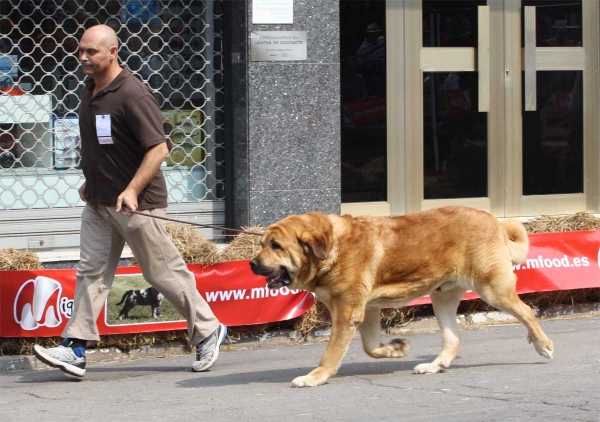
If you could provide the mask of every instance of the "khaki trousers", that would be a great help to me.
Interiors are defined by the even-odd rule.
[[[165,229],[165,221],[135,214],[130,217],[124,216],[115,211],[115,207],[95,206],[86,203],[82,216],[80,240],[80,259],[76,272],[76,284],[73,313],[61,337],[95,341],[100,339],[96,321],[110,291],[125,242],[129,245],[140,266],[144,278],[170,301],[176,309],[188,322],[188,333],[191,345],[195,345],[208,336],[217,329],[219,322],[207,303],[197,291],[195,277],[188,269]],[[164,217],[166,213],[165,209],[144,210],[145,213]]]

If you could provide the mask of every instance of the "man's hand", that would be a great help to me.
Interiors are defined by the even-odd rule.
[[[137,193],[133,189],[128,188],[121,193],[117,199],[116,211],[126,216],[134,215],[129,211],[136,211],[138,206]]]
[[[137,200],[139,195],[160,169],[161,164],[168,153],[168,145],[164,142],[154,146],[147,150],[141,164],[133,178],[126,189],[117,197],[116,211],[124,215],[129,216],[133,215],[128,211],[136,211],[138,206]]]
[[[80,187],[78,191],[79,193],[80,199],[85,202],[88,202],[86,201],[85,192],[86,182],[84,182],[84,184]]]

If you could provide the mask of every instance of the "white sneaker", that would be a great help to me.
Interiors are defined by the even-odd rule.
[[[218,358],[220,346],[225,339],[227,334],[227,328],[224,324],[219,324],[218,328],[209,336],[196,346],[196,360],[192,366],[192,370],[196,372],[201,372],[206,371],[215,363]]]
[[[72,342],[66,340],[58,346],[51,348],[45,348],[36,344],[33,347],[33,352],[38,359],[49,366],[61,369],[64,372],[74,376],[83,377],[85,373],[86,360],[85,356],[79,357],[74,353],[73,349],[69,347]]]

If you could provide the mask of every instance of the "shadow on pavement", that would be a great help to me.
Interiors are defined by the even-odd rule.
[[[296,377],[307,374],[315,368],[314,366],[294,367],[290,360],[290,367],[275,369],[256,370],[243,372],[243,368],[236,368],[232,365],[222,364],[205,373],[193,373],[189,367],[175,366],[137,366],[131,367],[117,366],[105,367],[97,366],[89,368],[84,378],[71,377],[59,370],[38,371],[21,374],[18,383],[40,383],[93,381],[113,380],[138,377],[155,374],[181,372],[187,378],[174,382],[177,387],[186,388],[215,387],[256,383],[279,383],[288,384]],[[335,378],[367,376],[390,375],[396,373],[403,373],[398,376],[413,376],[412,371],[415,366],[421,363],[430,362],[436,357],[432,355],[422,355],[417,357],[421,360],[376,360],[364,362],[351,362],[342,364]],[[474,364],[455,364],[451,366],[450,371],[463,369],[468,370],[487,367],[537,365],[550,363],[547,361],[535,362],[494,362]],[[231,373],[237,370],[241,372]]]
[[[217,387],[219,386],[242,385],[253,383],[277,383],[290,384],[293,379],[299,376],[306,375],[316,367],[307,367],[295,368],[291,366],[288,368],[242,372],[218,376],[216,375],[209,378],[194,378],[178,381],[176,385],[183,388]],[[339,378],[355,376],[385,375],[400,372],[410,374],[413,367],[424,361],[390,360],[386,361],[362,362],[342,364],[335,378]]]

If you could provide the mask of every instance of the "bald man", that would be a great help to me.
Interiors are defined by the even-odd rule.
[[[80,197],[86,204],[83,210],[80,237],[80,258],[76,273],[76,285],[73,312],[63,333],[63,343],[51,349],[35,345],[33,351],[41,361],[68,374],[80,377],[84,377],[86,362],[85,355],[86,345],[100,340],[96,321],[109,293],[125,242],[129,245],[141,268],[144,278],[166,298],[188,322],[188,333],[191,344],[196,346],[196,359],[192,366],[193,371],[200,372],[208,370],[217,360],[220,346],[226,336],[227,328],[217,320],[207,303],[197,291],[195,277],[189,270],[166,231],[164,220],[130,213],[137,210],[160,217],[166,216],[167,198],[166,184],[160,167],[168,152],[160,108],[152,92],[138,79],[118,63],[118,38],[113,29],[106,25],[96,25],[84,32],[79,44],[79,59],[84,73],[89,76],[82,91],[79,118],[82,157],[81,163],[85,181],[79,190]]]

